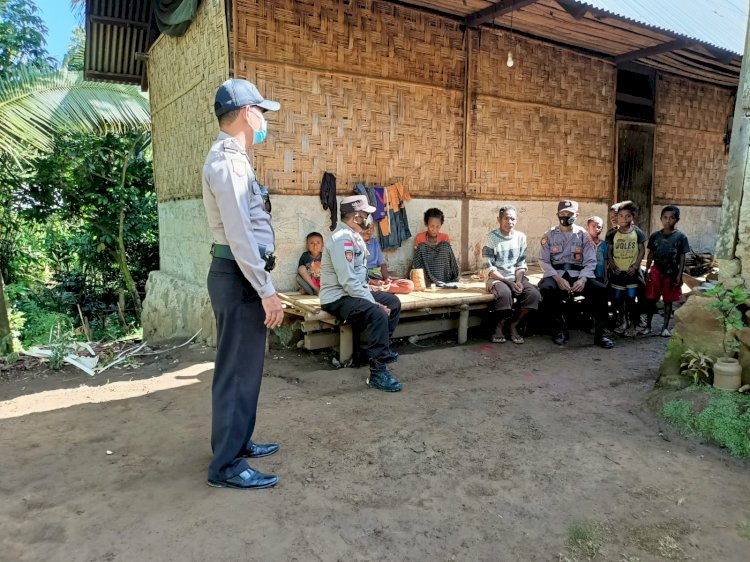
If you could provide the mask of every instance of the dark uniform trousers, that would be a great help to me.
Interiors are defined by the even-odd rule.
[[[238,457],[252,436],[256,419],[256,410],[260,389],[264,363],[267,330],[264,325],[265,315],[260,296],[243,274],[235,261],[214,257],[209,270],[207,282],[210,299],[217,325],[217,347],[212,388],[212,425],[211,442],[213,457],[209,465],[208,479],[227,479],[237,475],[249,466],[246,460]]]
[[[584,297],[595,322],[595,337],[602,337],[607,315],[607,287],[596,279],[588,278],[583,290],[580,294]],[[545,277],[540,282],[538,286],[544,306],[553,320],[555,332],[563,329],[565,325],[563,311],[563,301],[570,296],[564,291],[560,290],[553,277]],[[572,287],[577,279],[570,276],[567,270],[562,276]]]
[[[400,315],[401,303],[397,296],[383,292],[372,292],[376,304],[360,297],[343,297],[331,303],[321,305],[322,309],[350,325],[357,334],[364,331],[369,362],[371,367],[388,362],[390,349],[389,341],[398,324]],[[386,315],[385,311],[376,303],[383,304],[391,310],[390,315]]]

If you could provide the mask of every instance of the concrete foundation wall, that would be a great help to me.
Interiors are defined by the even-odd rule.
[[[719,233],[721,210],[720,206],[694,206],[678,205],[680,209],[680,220],[678,224],[678,229],[685,233],[693,250],[697,252],[703,251],[714,252]],[[651,214],[652,219],[651,230],[645,234],[649,235],[656,230],[661,229],[660,214],[664,205],[654,205]]]

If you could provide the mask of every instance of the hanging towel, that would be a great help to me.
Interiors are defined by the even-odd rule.
[[[337,214],[336,181],[336,179],[334,175],[328,172],[324,172],[320,189],[320,199],[324,210],[330,210],[331,222],[330,230],[332,231],[336,228],[338,219]]]

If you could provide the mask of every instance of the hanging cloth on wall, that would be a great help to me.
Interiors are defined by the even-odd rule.
[[[376,211],[372,215],[374,221],[380,221],[384,219],[387,215],[387,197],[386,188],[382,187],[375,187],[370,189],[372,189],[375,199],[375,205]]]
[[[184,35],[195,16],[200,0],[154,0],[153,7],[153,15],[160,32],[173,37],[180,37]]]
[[[336,228],[338,219],[337,214],[336,181],[336,179],[334,175],[328,172],[324,172],[320,189],[320,200],[324,210],[330,210],[331,222],[330,230],[332,231]]]

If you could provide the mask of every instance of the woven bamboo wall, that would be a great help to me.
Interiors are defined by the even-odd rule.
[[[657,82],[656,103],[656,127],[654,174],[654,204],[721,205],[728,159],[725,143],[726,128],[733,111],[733,96],[731,90],[668,75],[659,75]]]
[[[415,195],[454,196],[463,192],[462,112],[464,59],[463,34],[456,22],[379,0],[236,0],[235,5],[235,75],[256,82],[263,95],[282,102],[282,112],[269,116],[269,139],[254,151],[259,177],[277,194],[316,194],[324,170],[336,174],[340,194],[351,189],[358,180],[366,183],[405,181]]]
[[[203,0],[194,21],[183,38],[174,38],[163,35],[152,45],[148,67],[152,120],[154,159],[154,179],[159,202],[201,197],[201,172],[206,153],[218,130],[217,122],[212,110],[215,90],[229,75],[227,31],[224,0]]]
[[[530,200],[573,198],[589,200],[607,200],[612,192],[614,131],[615,69],[611,64],[544,43],[510,35],[505,32],[482,30],[476,42],[476,66],[472,79],[473,105],[469,133],[469,176],[468,193],[474,198]],[[507,53],[513,51],[514,64],[512,68],[506,67]]]
[[[466,35],[455,21],[380,0],[236,0],[235,5],[235,75],[256,81],[264,94],[283,103],[282,113],[270,118],[269,140],[255,151],[259,176],[278,194],[315,194],[324,170],[336,174],[340,189],[347,190],[357,181],[376,182],[406,181],[413,193],[424,196],[463,196],[491,199],[553,199],[565,196],[596,200],[609,198],[612,184],[614,66],[537,41],[515,38],[516,66],[510,70],[504,65],[509,43],[507,35],[486,30]],[[469,115],[468,158],[464,165],[464,93],[466,86],[466,41],[472,41],[471,91],[475,93]]]

